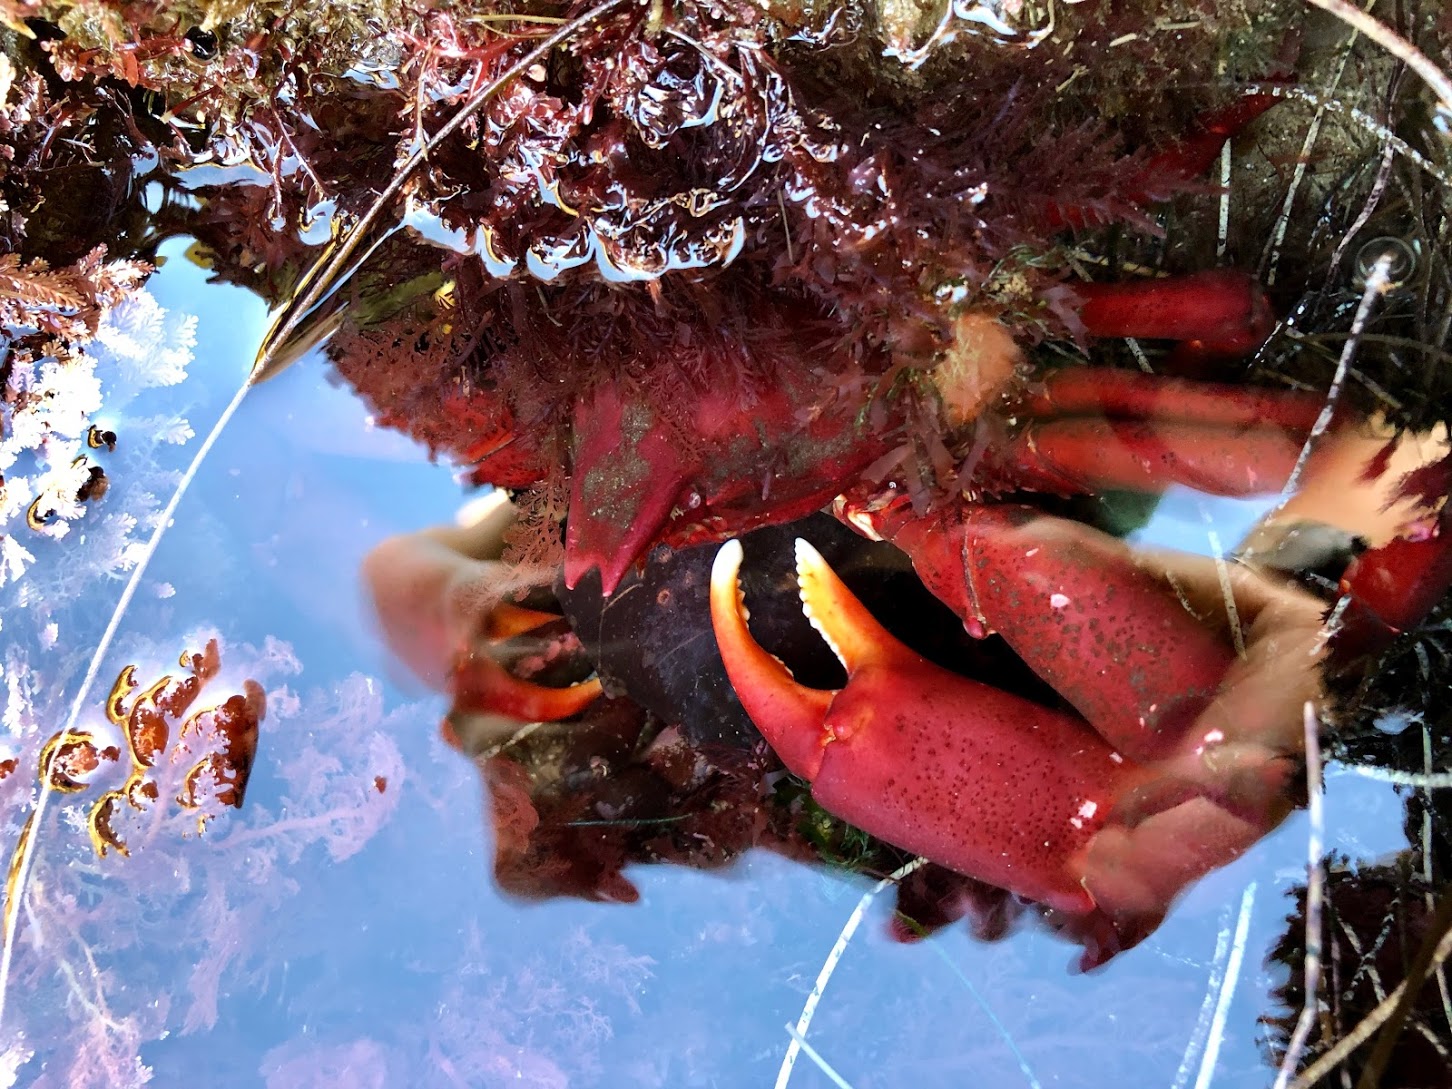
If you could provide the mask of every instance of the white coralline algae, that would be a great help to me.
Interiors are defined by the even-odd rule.
[[[194,434],[186,420],[174,415],[138,416],[133,409],[144,405],[146,391],[182,382],[194,355],[196,318],[167,312],[143,287],[136,287],[103,313],[92,340],[54,344],[54,354],[40,357],[12,348],[0,401],[0,617],[14,618],[16,609],[33,609],[38,626],[54,625],[56,611],[80,598],[87,586],[102,578],[115,578],[136,564],[151,520],[162,505],[155,493],[172,481],[154,459],[157,445],[186,443]],[[116,440],[108,431],[123,436],[115,453],[107,447]]]

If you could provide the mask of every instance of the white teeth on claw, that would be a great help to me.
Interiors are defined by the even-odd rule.
[[[743,628],[751,615],[744,603],[744,591],[738,577],[744,554],[739,540],[731,539],[723,544],[713,561],[711,576],[712,596],[716,594],[718,586],[729,581],[734,591],[734,600]],[[777,662],[786,672],[789,677],[793,675],[790,667],[779,657],[760,647],[748,631],[743,630],[742,634],[745,640]]]
[[[795,553],[799,594],[802,604],[803,613],[846,670],[848,665],[843,653],[815,614],[806,581],[812,577],[812,568],[826,566],[826,561],[812,545],[802,538],[796,538],[795,543]]]

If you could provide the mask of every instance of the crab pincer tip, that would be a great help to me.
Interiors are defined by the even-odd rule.
[[[723,543],[714,560],[712,577],[713,582],[723,574],[734,580],[743,561],[743,548],[739,539],[733,538]]]
[[[791,772],[811,780],[820,769],[825,736],[824,721],[834,693],[809,688],[796,682],[787,666],[756,643],[747,626],[747,615],[738,579],[743,553],[739,540],[730,540],[718,552],[713,562],[710,589],[710,610],[718,648],[733,687],[748,715]]]
[[[904,664],[918,657],[892,636],[871,614],[841,580],[824,558],[808,541],[798,538],[795,543],[798,585],[804,614],[841,662],[850,676],[863,666]]]

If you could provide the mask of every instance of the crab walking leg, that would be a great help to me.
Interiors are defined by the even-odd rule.
[[[735,541],[721,548],[713,568],[711,594],[713,625],[731,681],[751,717],[791,771],[811,780],[813,795],[827,810],[886,841],[958,871],[1076,916],[1094,911],[1094,899],[1084,890],[1079,859],[1121,796],[1140,782],[1145,773],[1118,755],[1082,721],[939,668],[899,644],[876,623],[809,544],[797,542],[799,582],[806,612],[848,668],[848,684],[838,692],[823,692],[799,686],[781,663],[756,644],[746,627],[737,580],[742,551]]]
[[[1141,282],[1073,285],[1068,292],[1088,335],[1099,337],[1132,337],[1175,340],[1194,345],[1200,352],[1220,356],[1246,355],[1258,348],[1275,326],[1269,301],[1254,278],[1245,273],[1222,269]]]
[[[1421,433],[1396,433],[1383,420],[1373,419],[1359,427],[1334,430],[1318,441],[1317,455],[1300,478],[1296,494],[1280,504],[1243,541],[1236,552],[1252,565],[1277,555],[1290,536],[1316,541],[1304,529],[1317,525],[1333,528],[1370,546],[1353,559],[1341,578],[1330,656],[1332,664],[1343,664],[1382,651],[1399,635],[1422,622],[1452,587],[1452,507],[1443,500],[1452,483],[1452,440],[1444,426]],[[1334,532],[1322,539],[1334,542]]]
[[[1233,497],[1273,494],[1282,489],[1294,471],[1306,434],[1271,425],[1223,426],[1174,421],[1154,422],[1141,420],[1073,418],[1032,424],[1020,431],[1002,452],[993,454],[993,461],[1018,488],[1063,495],[1092,494],[1110,489],[1158,493],[1175,483],[1209,495]]]
[[[1452,507],[1445,507],[1436,515],[1419,522],[1412,536],[1399,537],[1358,557],[1343,576],[1340,589],[1347,603],[1332,645],[1333,656],[1342,661],[1372,654],[1390,644],[1395,637],[1420,622],[1447,593],[1452,584]]]
[[[1323,394],[1210,382],[1102,368],[1064,367],[1050,374],[1016,405],[1033,418],[1048,419],[1082,416],[1168,422],[1177,421],[1230,428],[1257,425],[1273,426],[1305,435],[1313,429],[1326,403]]]
[[[1205,113],[1198,117],[1189,131],[1150,159],[1145,177],[1154,180],[1167,178],[1188,180],[1205,174],[1219,155],[1225,142],[1235,137],[1252,122],[1283,99],[1271,94],[1251,94],[1242,96],[1225,106]],[[1152,199],[1147,193],[1143,199],[1146,204]]]
[[[1186,182],[1205,174],[1220,153],[1222,146],[1281,100],[1273,94],[1244,95],[1224,107],[1207,112],[1198,118],[1186,134],[1151,157],[1139,174],[1139,185],[1124,194],[1138,204],[1149,205],[1182,188]],[[1048,215],[1050,226],[1080,229],[1102,223],[1102,218],[1084,206],[1069,204],[1050,208]]]
[[[1278,492],[1287,481],[1325,405],[1325,397],[1293,391],[1259,389],[1103,369],[1065,368],[1049,376],[1016,404],[1017,411],[1030,422],[992,459],[998,473],[1019,487],[1063,494],[1128,489],[1158,492],[1174,482],[1226,497]]]
[[[1050,376],[1017,404],[1018,411],[1030,421],[1003,449],[991,455],[996,472],[1021,488],[1066,494],[1125,489],[1159,492],[1174,482],[1225,497],[1279,492],[1292,472],[1324,406],[1324,398],[1293,391],[1263,390],[1116,371],[1067,368]]]
[[[1171,484],[1180,484],[1206,494],[1234,497],[1277,493],[1294,470],[1305,436],[1273,426],[1220,427],[1178,422],[1157,423],[1133,420],[1074,419],[1032,424],[1017,435],[1004,452],[993,457],[1018,487],[1057,494],[1089,494],[1107,490],[1162,491]]]

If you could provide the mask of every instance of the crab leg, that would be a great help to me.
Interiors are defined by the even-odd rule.
[[[826,809],[952,869],[1049,904],[1063,915],[1054,922],[1086,946],[1081,966],[1091,968],[1149,935],[1184,886],[1239,855],[1284,818],[1299,735],[1299,708],[1319,691],[1314,648],[1320,640],[1321,606],[1314,598],[1241,570],[1233,588],[1247,627],[1247,655],[1237,656],[1212,607],[1220,588],[1207,559],[1188,556],[1166,567],[1189,592],[1186,605],[1159,574],[1140,567],[1122,544],[1086,527],[1020,507],[984,507],[917,517],[904,498],[846,509],[847,520],[905,548],[926,586],[962,615],[975,635],[996,631],[1082,714],[1061,727],[1047,712],[1021,702],[1016,716],[985,711],[974,683],[955,676],[923,676],[894,658],[891,687],[843,650],[850,680],[824,716],[829,731],[863,701],[872,701],[863,718],[893,741],[893,751],[857,757],[834,783],[827,763],[837,745],[829,742],[813,790]],[[1002,877],[984,857],[989,841],[975,839],[962,800],[990,789],[1022,821],[1020,779],[1065,758],[1096,768],[1092,835],[1082,845],[1058,843],[1062,865],[1088,897],[1093,910],[1071,909],[1042,895],[1023,877],[1027,866],[1052,890],[1053,865],[1040,856]],[[1084,788],[1066,778],[1033,785],[1033,805],[1055,808]],[[804,578],[803,595],[814,617],[839,617],[855,625],[849,606],[834,597],[820,603]],[[867,822],[894,796],[904,809],[894,822]],[[958,737],[966,732],[977,745],[999,747],[956,759]],[[728,654],[728,669],[748,709],[753,677],[738,677]],[[891,779],[864,769],[896,754]],[[934,702],[924,689],[942,699],[937,718],[918,708]],[[727,625],[717,621],[718,639],[727,652]],[[1108,750],[1109,771],[1091,754]],[[933,791],[953,798],[935,805]]]
[[[1325,403],[1324,395],[1200,381],[1103,368],[1063,367],[1050,375],[1016,406],[1033,418],[1048,419],[1082,416],[1192,422],[1229,428],[1267,424],[1303,434],[1311,432]]]
[[[1276,427],[1221,428],[1179,423],[1160,424],[1106,420],[1077,419],[1029,426],[993,458],[1007,478],[1020,488],[1057,494],[1088,494],[1111,489],[1157,492],[1177,483],[1206,494],[1235,497],[1274,493],[1282,488],[1293,471],[1304,442],[1299,437]]]
[[[1198,118],[1192,131],[1151,159],[1145,174],[1148,179],[1166,178],[1181,182],[1205,175],[1220,153],[1223,145],[1280,100],[1277,96],[1266,94],[1243,95],[1225,107],[1208,112]],[[1151,198],[1147,191],[1143,198],[1147,203]]]
[[[371,553],[363,566],[384,629],[396,652],[423,681],[455,692],[456,707],[467,712],[500,714],[523,722],[556,720],[578,714],[599,696],[601,688],[598,678],[563,688],[544,686],[513,675],[495,658],[492,646],[560,620],[560,616],[498,600],[484,610],[478,607],[498,596],[491,583],[509,578],[497,559],[503,549],[503,536],[516,514],[500,492],[474,525],[463,528],[440,528],[390,539]]]
[[[1220,269],[1141,282],[1074,284],[1068,291],[1088,335],[1098,337],[1163,339],[1181,341],[1200,355],[1231,356],[1247,355],[1259,347],[1275,326],[1269,301],[1253,277],[1234,270]]]
[[[1153,156],[1142,171],[1140,184],[1124,195],[1139,204],[1148,205],[1185,188],[1186,183],[1205,174],[1220,153],[1223,145],[1280,100],[1275,95],[1259,94],[1242,96],[1228,105],[1200,116],[1190,133]],[[1049,220],[1053,226],[1079,229],[1097,224],[1099,218],[1084,207],[1069,205],[1050,209]]]
[[[827,740],[823,725],[832,701],[830,693],[797,684],[785,664],[759,646],[750,635],[746,622],[749,616],[738,579],[743,551],[739,541],[731,540],[721,547],[713,564],[710,597],[713,626],[727,672],[753,721],[762,729],[762,722],[771,723],[767,739],[789,770],[811,781],[820,772]]]
[[[1251,389],[1116,371],[1073,369],[1056,372],[1018,406],[1032,420],[1004,448],[991,456],[997,474],[1016,487],[1062,494],[1090,493],[1108,488],[1157,492],[1176,482],[1209,494],[1235,496],[1272,493],[1285,485],[1325,403],[1320,397],[1294,392]]]
[[[712,621],[729,676],[748,712],[790,770],[812,781],[813,796],[828,810],[887,841],[959,871],[1078,916],[1094,910],[1094,899],[1084,888],[1075,862],[1121,797],[1144,775],[1077,718],[941,669],[901,645],[879,626],[809,544],[797,541],[798,576],[805,610],[848,670],[848,684],[838,692],[823,692],[798,685],[784,666],[754,642],[748,630],[737,578],[742,557],[739,542],[730,542],[718,553],[711,578]]]
[[[617,388],[603,387],[578,405],[564,568],[565,585],[573,589],[590,568],[599,567],[605,593],[611,593],[632,564],[669,523],[673,509],[686,504],[684,495],[692,478],[700,473],[699,458],[685,451],[651,405],[628,405]]]
[[[566,586],[573,588],[593,568],[600,569],[604,594],[611,594],[629,569],[651,545],[664,539],[679,544],[671,535],[686,526],[710,527],[715,517],[727,516],[736,530],[803,517],[829,504],[839,491],[889,448],[882,438],[861,435],[854,422],[862,403],[847,397],[823,402],[814,380],[785,374],[771,388],[763,390],[748,412],[743,412],[739,398],[724,390],[704,391],[686,419],[670,420],[659,406],[624,399],[621,389],[608,385],[589,393],[577,405],[564,568]]]
[[[522,722],[558,721],[581,713],[603,693],[598,676],[564,687],[546,686],[515,676],[498,661],[489,648],[472,650],[458,659],[453,672],[454,709],[459,712],[504,715]],[[484,637],[490,644],[497,644],[562,619],[557,615],[502,602],[494,607],[484,619]]]
[[[1419,523],[1411,535],[1397,538],[1358,557],[1347,570],[1339,585],[1346,604],[1331,647],[1333,658],[1342,662],[1380,651],[1398,635],[1422,620],[1447,593],[1452,583],[1452,508],[1444,506],[1440,513]]]

